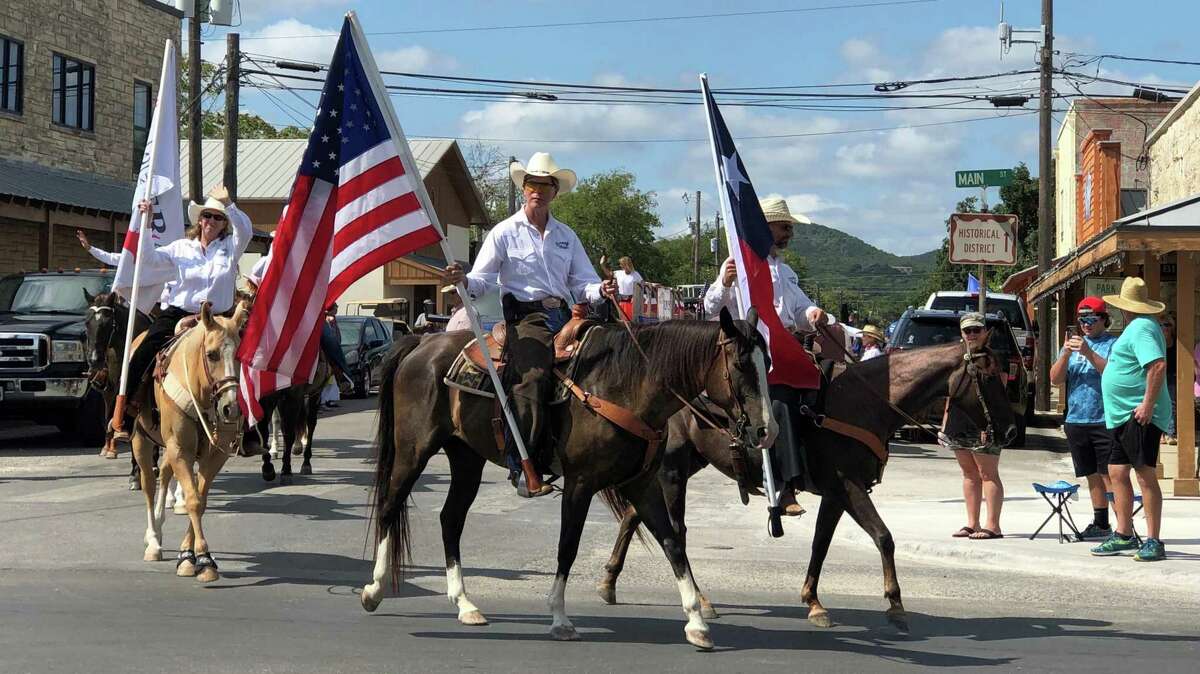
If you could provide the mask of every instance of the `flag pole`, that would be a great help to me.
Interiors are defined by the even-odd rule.
[[[138,314],[139,284],[144,256],[145,242],[149,235],[153,213],[152,209],[142,214],[135,255],[129,302],[130,307],[128,322],[126,328],[118,393],[111,422],[113,429],[121,431],[127,399],[125,392],[129,375],[129,366],[135,321]],[[173,56],[173,43],[169,38],[165,45],[162,69],[160,76],[159,98],[156,103],[154,127],[164,122],[159,116],[162,98],[165,94],[167,83],[168,68]],[[149,154],[144,192],[142,201],[149,201],[154,182],[155,172],[155,161],[158,150],[156,145]],[[157,139],[151,133],[151,140],[156,143]],[[166,120],[173,124],[177,123],[176,119]],[[174,87],[175,83],[171,81],[170,86]]]
[[[383,109],[386,124],[398,151],[406,173],[412,177],[413,189],[432,225],[441,237],[440,246],[447,264],[453,264],[455,260],[443,228],[418,170],[371,51],[357,17],[356,12],[352,10],[346,15],[350,22],[354,39],[361,47],[358,51],[375,94]],[[484,360],[506,423],[516,443],[525,480],[529,491],[539,491],[542,485],[540,474],[534,467],[512,412],[501,381],[488,348],[476,309],[463,281],[454,285],[462,301],[472,330]]]
[[[726,235],[732,257],[735,249],[733,237],[737,222],[733,217],[729,206],[727,193],[721,172],[715,135],[715,124],[709,104],[711,95],[706,74],[702,73],[699,77],[704,101],[704,106],[714,163],[715,174],[717,179],[717,188],[722,210],[727,223]],[[779,502],[780,494],[777,489],[770,459],[770,447],[760,447],[762,459],[764,486],[769,505],[768,510],[772,536],[778,537],[783,535]],[[738,287],[735,294],[738,304],[739,318],[744,319],[745,315],[740,295],[741,280],[745,273],[744,265],[738,269]]]

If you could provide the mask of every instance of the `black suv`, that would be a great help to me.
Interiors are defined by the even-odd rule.
[[[1020,344],[1007,320],[996,314],[988,314],[986,318],[987,327],[991,330],[989,346],[1002,364],[1006,364],[1007,392],[1017,423],[1018,435],[1010,447],[1020,447],[1024,445],[1028,420],[1032,413],[1033,401],[1029,384],[1030,379],[1024,365]],[[888,352],[960,341],[959,321],[963,312],[941,310],[909,309],[902,315],[888,344]],[[935,425],[940,425],[944,406],[944,399],[940,398],[927,412],[928,420]]]
[[[391,335],[380,319],[369,316],[357,316],[337,315],[337,323],[341,336],[341,345],[350,371],[346,373],[354,383],[354,397],[364,398],[368,396],[375,385],[377,369],[393,342]]]
[[[102,444],[105,430],[104,405],[101,395],[90,388],[84,374],[86,369],[84,320],[88,302],[84,293],[96,294],[111,290],[114,274],[110,270],[15,274],[0,278],[0,417],[29,419],[54,426],[88,444]]]

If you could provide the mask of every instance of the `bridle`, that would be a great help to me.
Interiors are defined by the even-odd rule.
[[[102,341],[97,339],[96,347],[105,357],[107,367],[107,352],[111,346],[115,331],[116,320],[114,308],[106,305],[90,306],[88,308],[94,315],[106,313],[112,314],[107,334],[107,338]],[[89,384],[100,390],[106,389],[108,385],[107,381],[102,384],[100,380],[106,373],[106,368],[98,368],[93,370],[89,353],[88,370],[85,374]]]
[[[233,374],[218,379],[213,376],[201,335],[199,357],[203,365],[202,369],[207,385],[201,387],[202,393],[207,393],[208,405],[202,407],[192,390],[188,354],[183,354],[184,381],[183,385],[196,411],[196,417],[211,445],[228,454],[236,449],[235,445],[240,438],[240,432],[242,423],[240,411],[234,420],[221,421],[218,417],[208,421],[206,412],[214,412],[220,397],[231,390],[236,390],[240,384],[236,367]],[[218,439],[227,434],[232,436],[227,443],[221,443]],[[211,422],[215,430],[208,429]]]

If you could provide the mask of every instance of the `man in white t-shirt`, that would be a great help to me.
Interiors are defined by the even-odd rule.
[[[628,255],[618,259],[620,269],[613,273],[618,287],[618,303],[628,320],[636,320],[641,314],[643,278],[634,268],[632,260]]]

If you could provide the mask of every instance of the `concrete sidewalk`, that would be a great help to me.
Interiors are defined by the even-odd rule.
[[[1091,576],[1111,581],[1200,594],[1200,498],[1169,497],[1164,498],[1162,536],[1168,552],[1168,560],[1155,563],[1136,563],[1129,557],[1095,557],[1088,553],[1094,542],[1058,543],[1057,517],[1033,540],[1029,538],[1052,509],[1032,488],[1032,482],[1047,484],[1060,479],[1081,485],[1079,500],[1069,502],[1068,508],[1080,530],[1093,519],[1085,480],[1075,478],[1061,430],[1030,428],[1028,448],[1005,451],[1000,460],[1000,472],[1006,493],[1000,521],[1005,538],[992,540],[955,539],[950,535],[966,523],[961,488],[961,473],[951,452],[935,445],[894,443],[883,483],[871,494],[894,538],[898,557],[948,565],[995,569],[1000,568],[1077,578]],[[839,527],[838,538],[860,544],[874,546],[863,530],[851,525]],[[1135,520],[1136,529],[1145,536],[1146,524],[1140,514]],[[815,514],[810,498],[803,500],[808,508]]]

